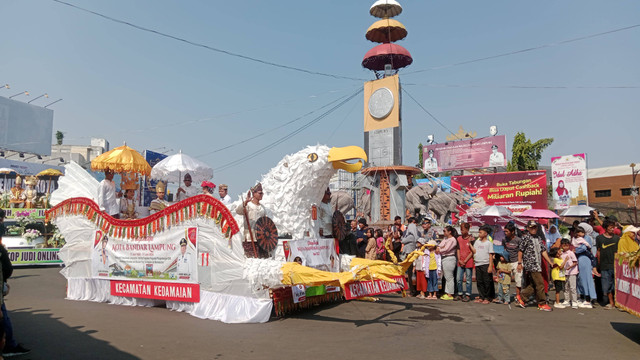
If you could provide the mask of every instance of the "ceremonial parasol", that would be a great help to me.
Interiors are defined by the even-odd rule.
[[[377,71],[383,71],[386,64],[391,64],[393,69],[399,69],[407,66],[411,64],[413,60],[409,51],[400,45],[389,43],[385,43],[374,47],[366,53],[362,62],[362,66],[370,70]]]
[[[12,173],[17,173],[14,169],[8,168],[0,168],[0,174],[4,174],[3,191],[6,191],[5,186],[6,188],[6,175]]]
[[[377,0],[370,8],[370,14],[375,17],[382,18],[393,17],[399,15],[402,11],[402,7],[397,1],[393,0]]]
[[[518,215],[518,217],[528,218],[547,219],[556,219],[560,217],[554,212],[550,210],[546,209],[530,209],[525,211]]]
[[[213,177],[213,169],[201,161],[184,154],[180,151],[179,153],[167,157],[156,164],[151,171],[151,178],[164,181],[176,183],[181,183],[183,174],[189,173],[194,184],[199,184],[204,181],[207,181]]]
[[[49,177],[48,185],[47,188],[47,192],[50,193],[51,191],[51,187],[50,189],[52,177],[56,177],[63,176],[65,175],[60,171],[56,169],[51,169],[51,168],[42,171],[35,176],[38,177]]]
[[[398,21],[391,19],[383,19],[378,21],[377,21],[369,27],[366,34],[366,38],[372,42],[385,43],[393,42],[398,41],[404,39],[407,35],[407,31],[403,24]]]
[[[498,217],[511,216],[512,212],[504,206],[492,205],[493,206],[488,206],[481,209],[477,212],[472,215],[478,216],[491,217]]]
[[[586,217],[590,216],[590,212],[594,210],[596,210],[595,209],[586,205],[573,205],[575,206],[571,206],[561,213],[561,216],[572,217]]]
[[[91,161],[91,169],[95,171],[103,171],[110,170],[116,173],[136,173],[144,175],[149,175],[151,171],[151,167],[139,152],[129,147],[126,144],[101,155]]]
[[[270,218],[266,216],[262,216],[256,221],[255,228],[255,235],[258,246],[267,253],[275,249],[277,245],[278,241],[278,234],[276,226]]]

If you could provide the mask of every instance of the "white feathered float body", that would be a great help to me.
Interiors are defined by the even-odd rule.
[[[215,198],[205,195],[196,196],[172,205],[162,211],[142,219],[132,220],[115,219],[101,212],[93,199],[97,191],[97,182],[75,163],[67,164],[66,176],[52,196],[53,208],[47,212],[47,220],[54,222],[65,237],[66,242],[59,255],[66,267],[60,272],[68,279],[67,298],[127,305],[156,306],[163,304],[173,310],[186,312],[200,318],[218,320],[229,323],[268,322],[274,306],[273,290],[296,284],[344,286],[349,282],[381,280],[394,284],[408,266],[410,258],[399,264],[346,257],[342,259],[342,272],[326,272],[274,259],[246,259],[242,245],[242,223],[234,219],[235,211],[231,211]],[[262,179],[264,195],[263,203],[281,234],[289,234],[294,239],[302,239],[306,232],[315,233],[315,227],[311,220],[311,206],[319,202],[333,174],[340,168],[353,172],[361,169],[362,161],[354,164],[346,161],[367,158],[359,147],[333,148],[317,145],[287,156]],[[182,275],[178,259],[174,259],[178,242],[182,245],[183,241],[193,248],[196,268],[188,270],[192,275],[182,282],[198,285],[195,288],[197,301],[159,300],[153,297],[123,296],[122,291],[147,292],[149,283],[178,282]],[[162,266],[152,269],[133,269],[125,258],[104,260],[109,256],[101,257],[101,246],[131,247],[139,250],[138,255],[150,249],[140,245],[146,241],[155,249],[166,250],[156,244],[164,241],[166,248],[174,249],[169,257],[158,260]],[[114,295],[114,283],[124,284],[119,287]],[[100,270],[101,260],[108,269]],[[228,207],[233,210],[240,200]],[[172,291],[169,286],[160,291]],[[287,309],[280,309],[276,313],[284,313]],[[176,299],[184,294],[176,293]]]

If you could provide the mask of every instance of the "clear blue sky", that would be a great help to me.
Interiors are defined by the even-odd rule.
[[[500,133],[507,135],[509,149],[515,132],[524,131],[529,138],[555,137],[555,143],[545,152],[543,164],[549,164],[551,156],[587,152],[590,168],[639,162],[639,139],[640,89],[610,89],[597,87],[640,86],[640,28],[499,58],[416,73],[412,72],[543,45],[639,24],[640,5],[637,1],[549,0],[531,2],[513,1],[400,1],[405,10],[397,19],[406,26],[410,35],[399,43],[412,53],[415,63],[400,73],[406,90],[454,132],[461,126],[487,136],[489,125],[497,125]],[[114,148],[125,142],[138,150],[151,149],[201,155],[259,134],[304,115],[362,87],[362,82],[312,75],[269,66],[206,50],[118,24],[49,0],[5,0],[0,3],[3,39],[0,46],[0,83],[11,83],[11,90],[0,89],[4,97],[26,89],[34,96],[47,92],[52,99],[65,98],[54,106],[54,131],[62,130],[68,144],[88,143],[91,137],[106,137]],[[281,64],[355,78],[372,79],[372,74],[360,66],[363,55],[375,44],[364,39],[365,30],[376,20],[367,13],[374,0],[264,1],[67,0],[73,4],[126,21],[206,45]],[[232,196],[244,191],[286,155],[312,143],[334,146],[363,145],[363,99],[361,95],[298,135],[236,167],[214,173],[214,183],[229,183]],[[404,162],[410,166],[418,162],[417,145],[431,133],[441,142],[448,133],[405,95],[403,107]],[[200,157],[215,169],[273,142],[323,112],[319,112],[242,145]],[[520,89],[511,86],[569,87],[560,89],[538,88]]]

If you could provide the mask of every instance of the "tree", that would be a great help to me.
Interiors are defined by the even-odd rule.
[[[419,163],[415,166],[417,167],[421,169],[422,169],[424,161],[423,156],[423,144],[421,143],[420,142],[418,146],[419,154]],[[414,175],[414,179],[421,179],[426,177],[423,173],[419,173],[419,174]]]
[[[55,135],[56,136],[57,144],[58,145],[62,145],[63,143],[64,135],[61,131],[57,131]]]
[[[532,143],[530,139],[527,139],[523,132],[518,132],[514,138],[512,150],[512,158],[510,162],[508,162],[507,169],[509,171],[518,171],[537,170],[540,161],[542,157],[542,151],[554,142],[554,138],[544,138]]]

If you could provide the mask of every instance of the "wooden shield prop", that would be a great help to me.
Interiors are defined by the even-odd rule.
[[[344,216],[339,210],[335,210],[332,217],[332,233],[333,237],[339,241],[343,241],[347,234],[346,221]]]
[[[254,236],[257,243],[260,248],[265,251],[269,252],[275,249],[278,243],[278,234],[277,229],[273,221],[267,216],[264,216],[259,218],[256,222],[254,230]]]

